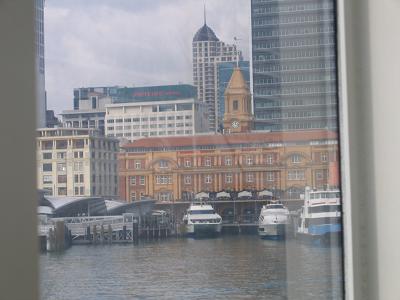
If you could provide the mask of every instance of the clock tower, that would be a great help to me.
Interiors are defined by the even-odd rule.
[[[224,133],[239,133],[250,132],[253,128],[253,117],[251,111],[251,95],[249,89],[241,71],[239,68],[235,68],[233,72],[227,87],[224,94],[225,100],[225,110],[223,122],[224,126]]]

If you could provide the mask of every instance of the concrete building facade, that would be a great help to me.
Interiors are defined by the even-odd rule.
[[[206,23],[197,31],[193,38],[192,44],[193,66],[193,81],[195,86],[197,87],[198,99],[207,105],[209,123],[210,125],[210,131],[214,132],[218,130],[218,63],[223,62],[234,62],[243,60],[241,51],[237,49],[236,45],[229,45],[219,40],[212,29]]]
[[[114,198],[118,197],[117,154],[119,150],[118,140],[103,137],[98,130],[89,129],[67,128],[48,128],[44,129],[38,129],[37,144],[37,183],[38,189],[45,190],[47,194],[54,196],[98,196]]]
[[[106,106],[112,104],[119,104],[123,105],[131,103],[158,101],[180,100],[192,98],[196,98],[197,92],[195,86],[184,84],[177,85],[152,86],[142,87],[120,87],[116,86],[106,87],[84,87],[74,89],[74,93],[73,110],[66,110],[61,113],[63,123],[65,127],[82,128],[97,128],[105,135],[105,124]]]
[[[252,51],[253,93],[255,121],[255,129],[260,130],[285,131],[290,130],[325,129],[336,130],[337,126],[337,95],[336,72],[336,40],[335,17],[335,1],[329,0],[290,0],[286,1],[272,0],[251,0]]]
[[[111,104],[106,106],[106,116],[105,120],[106,124],[106,136],[129,140],[132,141],[143,137],[166,136],[178,136],[191,135],[208,132],[209,128],[205,103],[191,99],[172,100],[160,101],[153,101],[130,103]]]

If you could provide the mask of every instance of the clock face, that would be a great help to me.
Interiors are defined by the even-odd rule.
[[[239,122],[235,120],[234,122],[233,120],[231,124],[233,128],[238,128],[240,124],[239,123]]]

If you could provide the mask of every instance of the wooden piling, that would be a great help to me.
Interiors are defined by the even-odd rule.
[[[104,243],[105,233],[103,224],[101,224],[100,231],[100,240],[102,244]]]
[[[54,251],[55,249],[55,238],[54,229],[52,228],[50,228],[48,234],[48,240],[47,247],[47,251]]]
[[[96,244],[97,242],[97,226],[95,225],[93,225],[93,243]]]
[[[64,222],[62,221],[57,221],[55,225],[55,250],[57,251],[61,251],[65,249],[65,238],[66,238]]]
[[[113,233],[111,224],[109,224],[108,227],[108,243],[111,244],[112,242],[113,237]]]
[[[126,225],[123,225],[123,229],[122,234],[124,235],[122,235],[124,242],[126,240],[127,232],[127,230]]]

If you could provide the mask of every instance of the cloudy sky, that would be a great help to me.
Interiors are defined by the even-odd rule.
[[[126,86],[135,86],[184,83],[192,83],[191,50],[191,42],[194,34],[203,24],[203,10],[204,0],[47,0],[45,10],[45,34],[46,86],[49,109],[53,109],[58,113],[66,109],[72,109],[72,96],[74,87],[119,85]],[[227,43],[232,43],[235,36],[239,38],[239,47],[244,53],[245,59],[249,58],[250,0],[206,0],[207,23],[214,31],[219,39]]]

